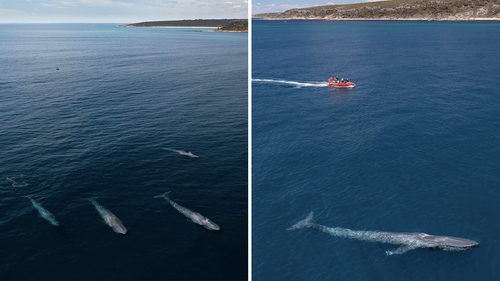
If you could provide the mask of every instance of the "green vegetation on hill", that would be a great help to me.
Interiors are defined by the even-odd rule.
[[[225,31],[236,31],[247,32],[248,30],[248,21],[244,20],[246,21],[240,21],[231,23],[226,26],[221,28],[220,30]]]
[[[420,19],[443,20],[464,20],[474,18],[483,18],[500,19],[500,0],[391,0],[389,1],[384,1],[354,4],[321,6],[298,9],[293,9],[280,13],[254,15],[254,17],[262,17],[270,19],[291,18],[308,19],[351,19],[355,18],[364,19]]]

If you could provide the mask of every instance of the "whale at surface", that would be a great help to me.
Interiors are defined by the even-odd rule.
[[[181,206],[173,201],[168,197],[169,192],[164,193],[163,195],[155,196],[155,198],[162,197],[166,200],[176,209],[181,213],[190,219],[195,223],[205,227],[206,228],[210,230],[219,231],[220,227],[209,219],[205,217],[200,214],[189,209]]]
[[[199,158],[199,156],[195,155],[191,152],[190,151],[188,152],[181,150],[179,150],[175,151],[182,155],[188,156],[192,158]]]
[[[116,233],[123,234],[125,235],[127,233],[127,229],[126,228],[123,224],[115,215],[105,208],[98,204],[95,200],[91,199],[88,200],[94,205],[96,209],[104,220],[105,223],[113,229]]]
[[[368,231],[359,231],[336,227],[328,227],[312,222],[313,216],[313,211],[306,218],[286,229],[288,230],[292,230],[306,227],[315,229],[333,236],[374,242],[387,243],[401,246],[397,248],[386,252],[387,255],[402,254],[408,251],[419,248],[439,249],[446,251],[458,251],[470,249],[478,247],[480,244],[475,241],[467,239],[447,236],[436,236],[423,233],[406,233],[390,232]]]
[[[59,226],[59,222],[57,220],[54,215],[53,215],[46,209],[41,205],[31,198],[30,196],[26,196],[31,202],[32,204],[38,211],[41,216],[55,226]]]
[[[195,158],[199,158],[199,156],[195,155],[191,152],[190,151],[188,152],[181,150],[172,149],[166,148],[166,150],[167,150],[179,153],[181,155],[190,156],[188,157]]]

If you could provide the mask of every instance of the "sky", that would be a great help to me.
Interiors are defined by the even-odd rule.
[[[133,23],[147,21],[175,20],[190,19],[236,19],[248,18],[248,10],[249,0],[0,0],[0,23]]]
[[[252,0],[252,15],[262,13],[283,12],[289,9],[328,5],[345,4],[372,2],[380,1],[382,0],[339,0],[335,1],[329,0],[270,0]]]

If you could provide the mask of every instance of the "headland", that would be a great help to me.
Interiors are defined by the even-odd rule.
[[[319,6],[306,8],[291,9],[281,13],[270,13],[256,14],[251,17],[267,20],[424,20],[447,21],[478,20],[500,20],[500,0],[392,0],[387,1],[382,1],[352,4]]]
[[[241,20],[243,21],[239,21],[231,23],[217,30],[213,30],[215,31],[220,32],[248,32],[248,20]]]
[[[164,21],[159,21],[143,22],[131,24],[122,25],[119,27],[171,27],[198,28],[213,28],[222,31],[227,27],[231,28],[231,31],[242,31],[237,29],[243,26],[240,22],[246,22],[246,32],[248,29],[248,21],[245,19],[197,19],[195,20],[186,20]]]

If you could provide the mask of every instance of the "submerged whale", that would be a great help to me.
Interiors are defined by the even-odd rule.
[[[163,195],[155,196],[155,198],[162,197],[166,200],[176,209],[181,213],[190,219],[195,223],[205,227],[206,228],[210,230],[219,231],[220,227],[209,219],[205,217],[200,214],[189,209],[181,206],[173,201],[168,197],[169,192],[164,193]]]
[[[180,150],[176,152],[180,153],[179,154],[191,157],[192,158],[199,158],[199,156],[195,155],[191,152],[190,151],[188,152],[187,152]]]
[[[446,236],[436,236],[423,233],[406,233],[390,232],[368,231],[359,231],[342,228],[337,227],[333,228],[325,226],[312,222],[313,216],[313,211],[306,218],[286,229],[289,230],[298,229],[306,227],[312,228],[329,234],[333,236],[367,241],[393,244],[400,245],[400,247],[386,252],[387,255],[402,254],[408,251],[419,248],[423,248],[438,249],[446,251],[458,251],[470,249],[478,247],[480,245],[475,241],[461,238]]]
[[[59,226],[59,222],[57,220],[54,215],[53,215],[46,209],[38,203],[31,198],[30,196],[26,196],[31,202],[32,204],[38,211],[41,216],[55,226]]]
[[[104,220],[104,222],[112,228],[116,233],[123,234],[125,235],[127,233],[127,229],[126,228],[120,220],[112,213],[111,212],[100,205],[94,200],[93,199],[89,199],[89,200],[95,207]]]
[[[166,150],[167,150],[179,153],[179,154],[191,157],[192,158],[199,158],[199,156],[195,155],[191,152],[190,151],[188,152],[181,150],[172,149],[166,148]]]

